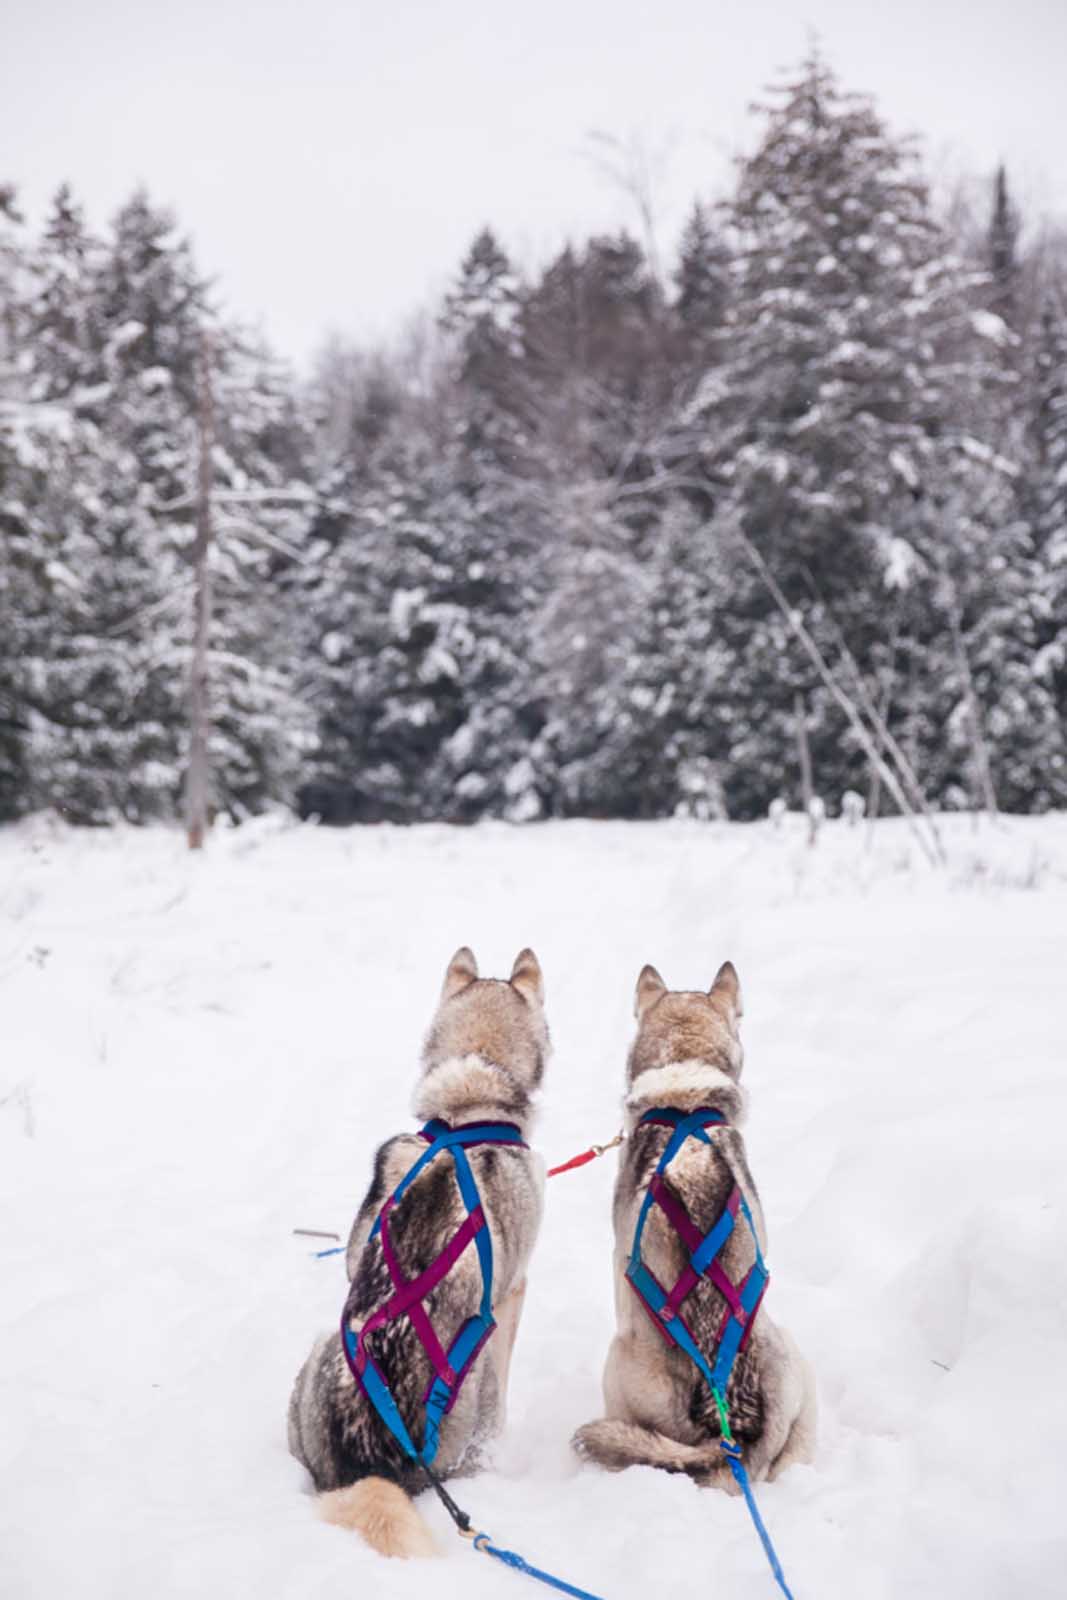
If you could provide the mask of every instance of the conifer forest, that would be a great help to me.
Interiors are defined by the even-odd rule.
[[[574,817],[761,817],[777,803],[863,809],[1046,811],[1067,805],[1067,237],[1022,212],[1004,169],[955,202],[934,199],[920,153],[814,55],[762,99],[729,193],[695,200],[682,236],[662,261],[640,229],[577,239],[534,272],[520,268],[489,223],[471,242],[441,303],[386,348],[361,348],[335,338],[299,379],[254,335],[225,316],[176,219],[141,190],[98,232],[66,185],[39,227],[24,217],[16,176],[0,185],[0,821],[48,808],[81,825],[181,817],[200,705],[207,809],[238,820],[277,805],[333,823]]]

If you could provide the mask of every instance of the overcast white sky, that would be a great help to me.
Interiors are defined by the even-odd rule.
[[[566,239],[628,220],[626,204],[583,155],[589,129],[601,129],[671,151],[661,193],[663,247],[670,248],[692,196],[722,191],[732,156],[751,143],[755,126],[746,109],[769,79],[804,56],[813,29],[848,86],[872,92],[893,128],[923,135],[937,179],[961,170],[983,175],[1005,158],[1021,195],[1037,209],[1067,217],[1067,0],[748,0],[658,0],[302,0],[0,0],[0,177],[15,181],[32,216],[67,177],[100,224],[139,181],[175,210],[232,309],[261,323],[282,352],[302,362],[331,327],[364,339],[386,335],[445,285],[477,227],[489,221],[521,264],[535,264]]]

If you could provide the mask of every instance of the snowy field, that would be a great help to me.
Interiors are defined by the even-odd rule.
[[[1040,1599],[1067,1594],[1067,817],[1003,824],[945,823],[951,867],[933,875],[896,822],[858,831],[833,822],[809,851],[799,825],[567,824],[331,832],[270,819],[217,837],[197,860],[167,831],[72,834],[44,819],[0,833],[0,1317],[0,1593],[8,1600],[235,1599],[547,1595],[456,1540],[432,1496],[421,1501],[446,1553],[438,1566],[385,1564],[351,1536],[319,1524],[284,1435],[288,1390],[315,1332],[335,1322],[344,1290],[341,1257],[316,1263],[294,1226],[346,1230],[380,1139],[407,1126],[419,1044],[452,949],[471,942],[486,974],[504,974],[523,943],[541,957],[554,1042],[538,1142],[553,1162],[615,1132],[634,978],[650,959],[674,987],[707,985],[724,956],[736,961],[745,988],[749,1151],[770,1227],[773,1315],[791,1327],[819,1373],[821,1430],[817,1460],[759,1494],[797,1600]],[[772,1600],[774,1584],[741,1503],[644,1468],[613,1479],[570,1456],[570,1430],[600,1412],[599,1375],[611,1328],[610,1158],[552,1181],[513,1368],[510,1423],[489,1473],[458,1485],[457,1496],[498,1542],[608,1599]]]

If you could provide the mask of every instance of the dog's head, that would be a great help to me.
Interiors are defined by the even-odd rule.
[[[708,991],[670,991],[655,968],[647,964],[639,974],[633,1003],[639,1027],[628,1057],[627,1084],[633,1093],[657,1092],[657,1083],[637,1081],[655,1071],[662,1079],[663,1103],[678,1103],[667,1092],[692,1079],[694,1092],[699,1092],[703,1068],[736,1084],[744,1062],[739,1030],[742,1008],[741,990],[735,967],[728,961],[722,965]]]
[[[474,1120],[491,1100],[500,1113],[519,1121],[528,1112],[532,1095],[541,1083],[550,1041],[544,1012],[544,985],[540,966],[533,950],[523,949],[516,958],[508,980],[479,978],[476,958],[467,946],[456,951],[446,970],[441,996],[423,1051],[424,1075],[416,1095],[416,1109],[420,1114],[445,1116],[449,1120]]]

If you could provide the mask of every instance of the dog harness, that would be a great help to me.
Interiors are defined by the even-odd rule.
[[[626,1276],[664,1341],[683,1350],[696,1366],[712,1392],[720,1423],[720,1446],[744,1498],[776,1580],[787,1600],[792,1600],[781,1566],[759,1513],[737,1441],[732,1436],[725,1392],[736,1360],[750,1336],[769,1278],[749,1205],[736,1182],[715,1224],[705,1234],[696,1226],[682,1202],[667,1185],[665,1175],[670,1164],[690,1137],[712,1145],[707,1128],[726,1125],[726,1118],[717,1110],[703,1107],[687,1115],[669,1107],[648,1111],[637,1125],[663,1125],[673,1129],[647,1188],[638,1218]],[[658,1205],[684,1245],[689,1260],[668,1292],[642,1260],[640,1243],[653,1204]],[[702,1352],[680,1312],[685,1300],[702,1278],[712,1282],[726,1300],[726,1310],[711,1352]],[[733,1283],[718,1260],[736,1225],[739,1212],[750,1231],[756,1259],[740,1284]]]
[[[380,1236],[382,1253],[395,1292],[369,1317],[356,1334],[349,1328],[351,1290],[341,1317],[341,1344],[353,1376],[407,1456],[428,1468],[437,1453],[441,1421],[454,1405],[464,1381],[496,1325],[492,1315],[493,1254],[489,1228],[466,1150],[473,1146],[490,1144],[526,1147],[519,1128],[511,1123],[478,1123],[452,1128],[442,1120],[432,1119],[419,1133],[428,1144],[379,1211],[369,1237]],[[418,1175],[443,1151],[452,1156],[458,1188],[467,1210],[467,1218],[429,1266],[413,1279],[404,1279],[388,1234],[390,1213]],[[417,1449],[382,1372],[366,1347],[369,1335],[403,1315],[408,1316],[434,1371],[423,1401],[425,1417],[421,1450]],[[425,1297],[440,1283],[473,1239],[483,1279],[479,1311],[462,1325],[446,1352],[437,1338],[424,1304]]]
[[[769,1280],[749,1205],[736,1183],[718,1219],[707,1233],[701,1232],[676,1194],[666,1185],[665,1172],[688,1139],[696,1138],[711,1146],[707,1127],[726,1124],[725,1116],[717,1110],[703,1108],[687,1115],[672,1109],[655,1109],[642,1116],[639,1126],[654,1124],[673,1128],[648,1188],[639,1214],[626,1275],[637,1296],[664,1340],[681,1348],[696,1365],[712,1390],[724,1394],[735,1360],[748,1339]],[[642,1235],[653,1204],[658,1205],[686,1248],[689,1260],[669,1292],[662,1286],[641,1258]],[[702,1352],[680,1312],[682,1304],[703,1277],[712,1282],[726,1300],[726,1311],[710,1357]],[[755,1249],[755,1262],[740,1285],[733,1284],[718,1260],[735,1227],[739,1211],[749,1228]]]

